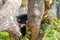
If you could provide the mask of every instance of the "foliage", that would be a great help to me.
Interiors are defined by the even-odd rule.
[[[58,4],[56,5],[60,4],[60,2],[59,4],[57,0],[51,0],[53,1],[52,5],[53,4],[51,7],[52,10],[54,10],[54,4]]]
[[[0,40],[12,40],[14,39],[9,37],[9,33],[7,32],[0,32]]]
[[[56,18],[55,17],[52,24],[51,22],[51,24],[46,26],[47,27],[47,31],[46,29],[44,35],[43,40],[60,40],[60,20]]]
[[[45,22],[42,24],[42,30],[41,28],[40,33],[43,33],[44,35],[43,39],[41,40],[60,40],[60,19],[52,17],[52,15],[51,13],[50,18],[52,18],[52,20],[50,24],[49,24]],[[44,21],[46,21],[45,19]],[[46,17],[46,19],[47,19],[47,18]]]

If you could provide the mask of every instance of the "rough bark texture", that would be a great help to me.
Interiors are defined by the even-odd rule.
[[[22,0],[7,0],[7,1],[4,5],[0,10],[0,31],[7,31],[12,34],[9,35],[13,34],[15,35],[13,35],[14,37],[15,38],[16,38],[16,40],[17,40],[17,38],[18,36],[18,39],[21,35],[20,30],[19,32],[19,28],[16,21],[14,14],[17,9],[18,11],[19,6],[20,7]],[[16,35],[16,37],[15,36]]]
[[[44,14],[44,0],[28,0],[28,23],[30,28],[31,26],[31,33],[32,31],[31,38],[30,40],[37,40],[37,38],[39,34],[40,25],[42,18]]]

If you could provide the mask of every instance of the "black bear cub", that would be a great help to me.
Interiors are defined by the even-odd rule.
[[[19,23],[20,30],[23,36],[25,36],[26,32],[26,24],[27,18],[27,14],[21,14],[23,15],[19,15],[17,18],[17,22]]]

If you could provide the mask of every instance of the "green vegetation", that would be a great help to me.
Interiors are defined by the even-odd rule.
[[[44,35],[43,40],[60,40],[60,19],[54,18],[53,23],[49,24],[51,25],[46,24],[48,25],[45,24],[47,28],[44,32],[45,32]]]
[[[12,40],[14,39],[9,37],[9,33],[7,32],[0,32],[0,40]]]

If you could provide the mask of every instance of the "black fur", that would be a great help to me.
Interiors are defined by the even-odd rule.
[[[23,14],[17,17],[17,22],[22,24],[26,24],[27,18],[27,14]],[[24,37],[26,33],[26,25],[20,29],[21,32]]]

